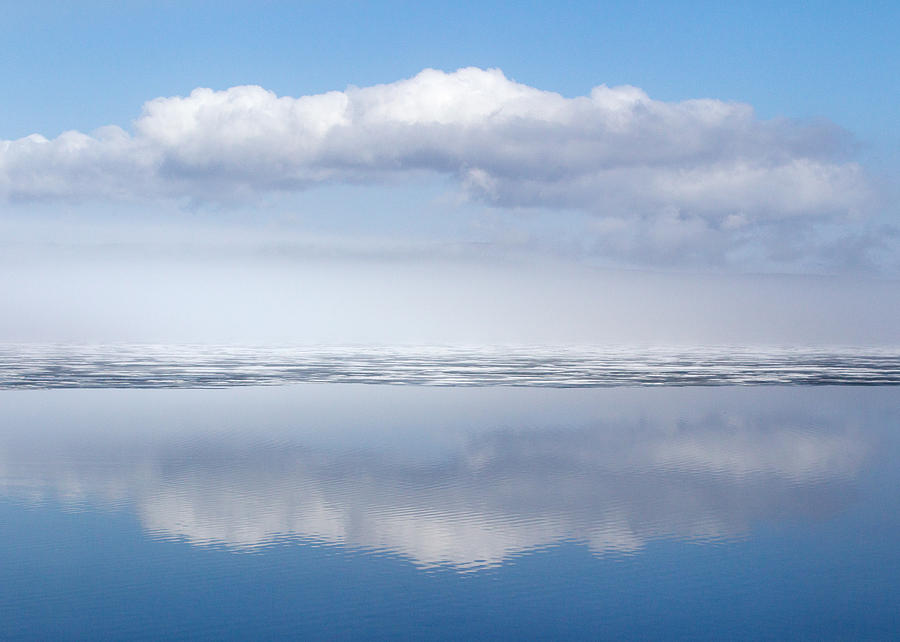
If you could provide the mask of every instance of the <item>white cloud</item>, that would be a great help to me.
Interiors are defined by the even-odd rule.
[[[552,224],[530,239],[523,216],[508,222],[514,232],[502,230],[502,238],[525,238],[524,244],[570,255],[597,255],[629,265],[679,263],[710,264],[745,263],[752,269],[831,269],[885,264],[880,255],[893,256],[893,241],[869,229],[863,215],[874,211],[877,190],[861,166],[849,160],[847,135],[832,124],[758,119],[748,104],[705,99],[663,103],[634,87],[595,87],[588,95],[570,98],[511,81],[499,70],[468,68],[450,73],[429,69],[399,82],[295,98],[278,96],[256,85],[218,91],[200,88],[185,97],[157,98],[146,103],[131,132],[112,125],[88,134],[70,131],[50,140],[38,135],[0,143],[0,201],[155,201],[173,199],[195,203],[247,203],[272,192],[294,192],[325,184],[381,184],[425,175],[454,178],[466,199],[502,208],[532,208]],[[591,222],[559,218],[560,210],[575,210]],[[481,238],[498,246],[508,241]]]
[[[255,85],[222,90],[196,89],[188,96],[149,100],[130,135],[118,127],[105,127],[90,135],[69,131],[50,141],[38,135],[0,143],[0,193],[9,199],[182,196],[212,200],[278,189],[292,190],[327,181],[376,181],[390,175],[424,170],[456,176],[470,195],[501,206],[570,207],[606,215],[646,215],[674,211],[703,218],[707,225],[732,227],[735,220],[755,221],[803,215],[839,215],[858,210],[868,198],[867,182],[859,166],[840,158],[841,134],[833,127],[756,119],[750,105],[705,99],[671,103],[653,100],[637,87],[596,87],[586,96],[568,98],[511,81],[500,71],[469,68],[450,73],[428,69],[412,78],[393,83],[296,98],[282,97]]]

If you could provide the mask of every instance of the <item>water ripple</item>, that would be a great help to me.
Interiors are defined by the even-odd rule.
[[[223,346],[177,346],[155,345],[79,346],[13,345],[0,345],[0,389],[35,388],[212,388],[299,383],[344,383],[443,386],[514,386],[559,387],[767,385],[900,385],[900,349],[787,349],[711,348],[693,349],[599,348],[262,348]]]

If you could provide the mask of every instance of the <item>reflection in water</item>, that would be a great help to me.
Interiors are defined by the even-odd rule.
[[[0,493],[32,502],[55,498],[70,506],[132,507],[153,538],[182,538],[196,545],[221,544],[248,551],[290,538],[402,554],[422,566],[447,565],[462,570],[497,565],[512,556],[565,541],[582,541],[596,554],[630,554],[657,538],[721,541],[746,536],[755,523],[767,520],[824,518],[843,509],[852,495],[853,479],[871,451],[858,429],[856,415],[813,411],[829,391],[808,388],[764,410],[752,400],[772,390],[746,389],[735,400],[716,391],[681,393],[685,400],[672,412],[652,412],[643,403],[621,406],[622,391],[559,390],[541,401],[546,414],[530,421],[512,409],[527,391],[494,392],[489,409],[476,418],[462,415],[453,427],[432,418],[448,409],[420,405],[403,417],[403,402],[416,392],[383,391],[389,400],[376,408],[362,397],[351,432],[331,429],[329,440],[310,437],[317,434],[314,406],[318,387],[272,389],[255,410],[264,413],[276,396],[284,411],[284,426],[269,430],[231,425],[211,430],[203,418],[216,391],[195,391],[190,413],[181,405],[167,425],[134,427],[144,406],[122,403],[101,428],[79,424],[64,405],[40,412],[42,397],[59,391],[30,392],[12,416],[6,413],[0,444]],[[428,393],[453,396],[451,406],[483,393],[458,389]],[[395,439],[402,422],[418,422],[414,440]],[[416,449],[415,439],[439,444],[425,457]],[[130,391],[152,395],[154,406],[176,391]],[[349,386],[342,402],[352,405],[359,389]],[[567,420],[553,423],[554,409]]]

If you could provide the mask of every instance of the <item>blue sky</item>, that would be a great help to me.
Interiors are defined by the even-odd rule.
[[[393,2],[47,2],[9,3],[5,7],[0,66],[4,79],[2,137],[13,138],[36,132],[52,135],[66,129],[88,130],[111,123],[125,124],[137,115],[141,104],[152,97],[187,93],[198,85],[220,89],[243,84],[258,84],[284,95],[298,95],[399,80],[429,66],[450,71],[464,66],[499,67],[519,82],[569,95],[581,95],[597,84],[633,84],[662,100],[709,97],[750,102],[763,116],[826,117],[877,146],[882,138],[893,138],[900,110],[900,47],[896,36],[900,23],[900,6],[893,2],[832,2],[490,2],[468,3]]]
[[[411,261],[428,255],[470,266],[488,261],[564,264],[558,281],[572,269],[648,270],[655,274],[782,274],[891,279],[900,275],[900,136],[897,125],[900,114],[900,5],[889,2],[494,2],[464,3],[394,2],[35,2],[6,5],[0,41],[0,144],[9,145],[0,166],[0,228],[8,261],[58,266],[68,261],[125,261],[164,256],[176,263],[201,255],[338,257],[349,260]],[[298,97],[336,92],[353,115],[345,139],[330,137],[314,158],[304,154],[322,141],[288,117],[271,94],[225,89],[255,84],[279,96]],[[309,112],[309,122],[324,122],[336,112],[326,95]],[[609,123],[623,103],[633,120],[624,133]],[[276,129],[240,136],[246,127],[269,121]],[[178,129],[193,113],[205,113],[194,130]],[[409,114],[408,95],[427,113]],[[491,108],[514,116],[498,125]],[[428,109],[449,110],[432,124]],[[639,88],[595,92],[598,86]],[[220,93],[191,94],[200,86]],[[46,312],[48,297],[33,304]],[[841,337],[834,327],[820,336]],[[242,117],[235,104],[251,105]]]

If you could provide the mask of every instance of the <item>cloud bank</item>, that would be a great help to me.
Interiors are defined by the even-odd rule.
[[[426,69],[414,77],[394,83],[298,97],[280,97],[258,86],[241,86],[222,91],[198,88],[186,97],[157,98],[146,103],[131,133],[112,125],[87,134],[69,130],[51,141],[37,134],[0,144],[0,194],[8,200],[185,197],[202,201],[229,199],[272,191],[299,190],[327,182],[386,181],[400,175],[423,172],[453,176],[469,196],[502,207],[572,208],[609,216],[662,216],[665,220],[735,230],[754,222],[801,216],[844,216],[863,208],[871,192],[860,166],[845,159],[843,133],[829,125],[758,119],[749,105],[706,99],[672,103],[653,100],[639,88],[597,86],[586,96],[568,98],[512,81],[498,69],[465,68],[452,73]]]

